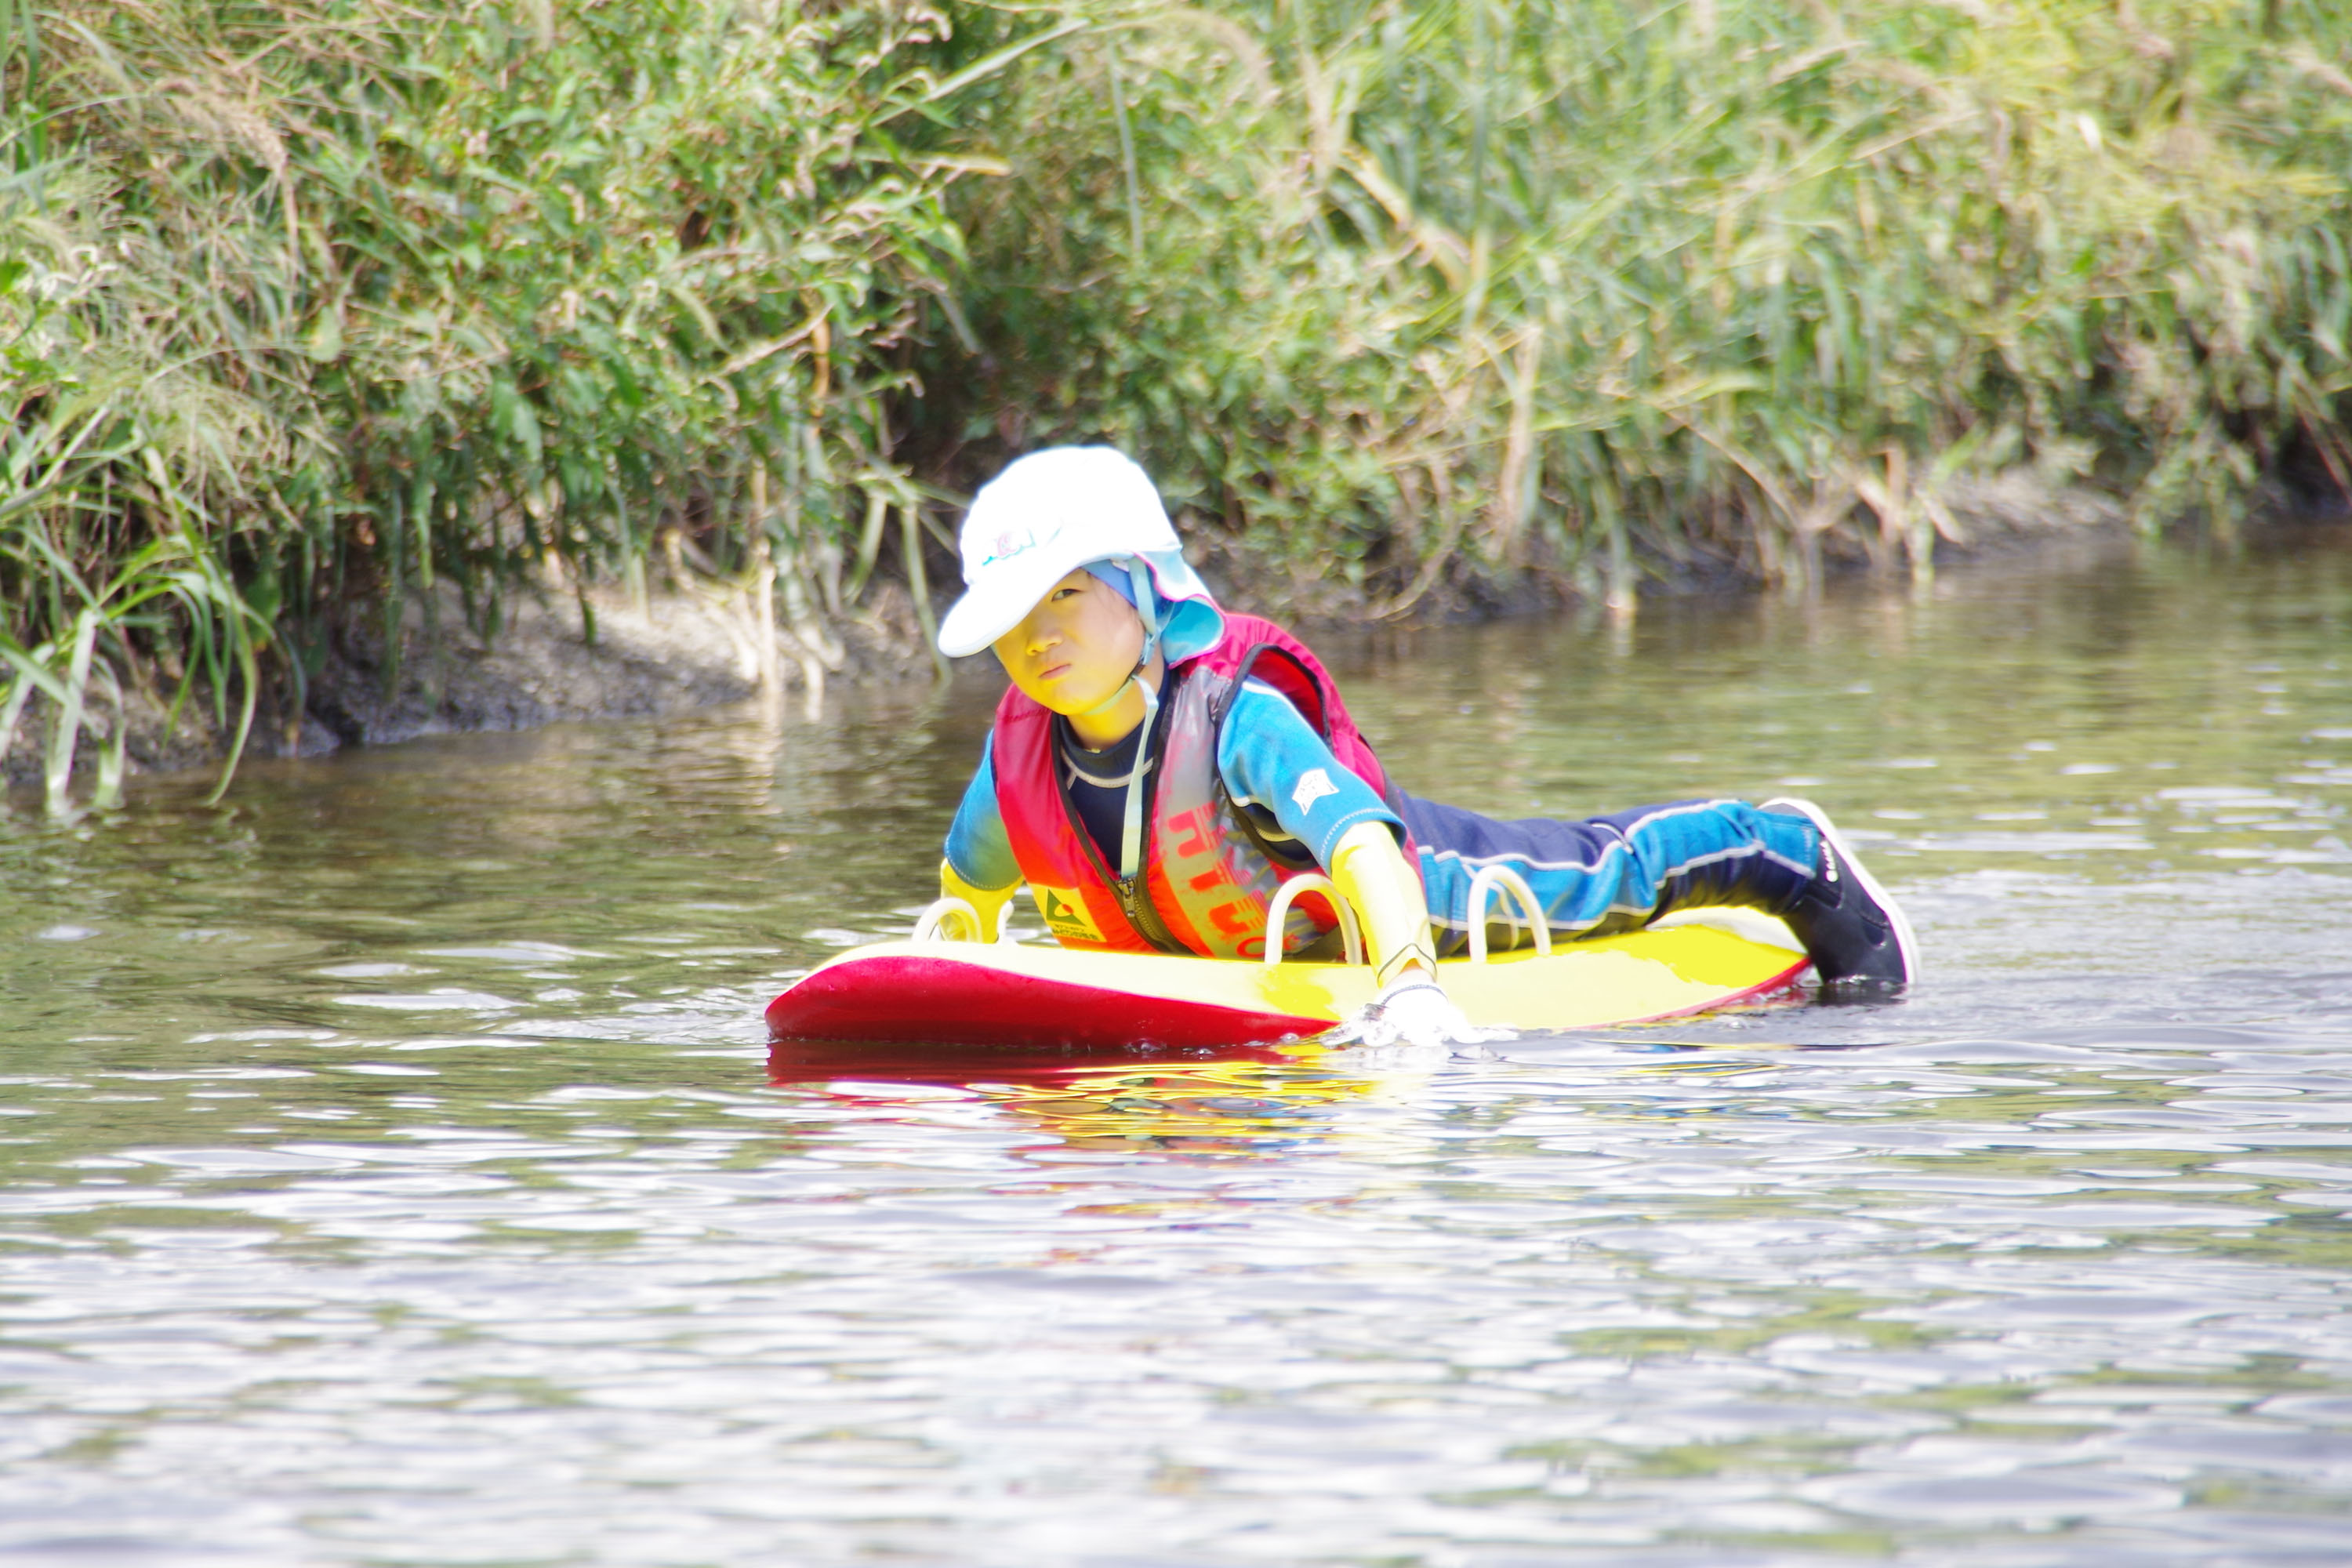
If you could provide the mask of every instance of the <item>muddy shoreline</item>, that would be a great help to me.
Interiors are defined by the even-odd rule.
[[[394,621],[381,605],[353,605],[328,629],[322,657],[299,693],[281,671],[258,703],[247,756],[313,756],[438,734],[520,731],[563,721],[654,717],[770,696],[814,709],[828,686],[929,681],[936,673],[912,603],[902,584],[881,584],[859,615],[798,627],[760,620],[754,597],[723,583],[677,582],[636,598],[614,584],[583,587],[552,580],[523,585],[506,601],[495,636],[471,622],[454,590],[409,597]],[[1532,583],[1516,594],[1433,592],[1399,619],[1368,623],[1365,595],[1214,550],[1202,552],[1203,574],[1223,602],[1324,632],[1558,612],[1580,598],[1558,581]],[[2093,491],[2050,492],[2022,479],[1989,481],[1955,499],[1960,538],[1940,541],[1936,562],[1944,569],[2129,539],[2122,506]],[[127,773],[153,775],[217,766],[234,731],[193,700],[167,727],[169,692],[130,693]],[[1643,595],[1654,599],[1764,590],[1736,562],[1643,562]],[[23,719],[4,765],[8,787],[38,786],[48,725],[37,710]],[[2239,531],[2252,539],[2312,518],[2311,509],[2273,504],[2256,512]],[[1832,582],[1868,574],[1874,563],[1851,552],[1824,563]],[[934,603],[943,612],[953,593],[939,590]]]

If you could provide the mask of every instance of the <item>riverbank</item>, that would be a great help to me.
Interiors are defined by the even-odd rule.
[[[2128,534],[2135,522],[2126,501],[2085,485],[2052,483],[2028,467],[1979,477],[1958,477],[1942,487],[1924,540],[1901,531],[1822,526],[1810,536],[1811,560],[1763,547],[1762,540],[1647,534],[1629,542],[1622,570],[1591,560],[1566,570],[1546,563],[1505,574],[1457,556],[1396,592],[1376,592],[1291,554],[1254,551],[1245,541],[1215,535],[1188,539],[1188,550],[1223,602],[1311,629],[1363,625],[1468,622],[1550,612],[1587,602],[1637,612],[1642,599],[1704,594],[1813,590],[1842,577],[1870,572],[1931,577],[1937,569]],[[2295,516],[2309,509],[2309,501],[2273,486],[2255,500],[2252,514],[2262,518]]]
[[[562,721],[653,717],[772,696],[811,703],[834,681],[873,683],[929,678],[933,669],[912,605],[896,584],[882,585],[861,614],[803,631],[761,622],[748,595],[719,584],[668,585],[638,598],[614,584],[516,594],[503,605],[495,634],[468,617],[457,591],[445,584],[403,603],[395,634],[382,605],[356,602],[326,622],[320,667],[298,688],[281,663],[268,666],[246,756],[311,756],[439,734],[520,731]],[[167,773],[219,765],[235,742],[235,720],[191,700],[173,720],[168,689],[137,685],[125,693],[128,774]],[[5,784],[21,789],[41,783],[48,715],[36,710],[20,720],[5,763]],[[115,711],[104,708],[89,716],[86,747],[101,748],[112,741]]]
[[[559,572],[541,574],[504,602],[493,634],[447,583],[404,599],[393,637],[383,605],[353,602],[327,621],[319,665],[299,691],[279,665],[271,665],[247,749],[247,756],[310,756],[440,734],[522,731],[563,721],[654,717],[749,700],[763,693],[813,709],[829,686],[929,681],[936,673],[913,603],[898,583],[880,584],[859,614],[793,626],[761,622],[754,598],[737,584],[692,574],[667,578],[638,597],[618,584],[579,584]],[[1559,578],[1524,577],[1514,593],[1477,576],[1438,582],[1396,615],[1356,584],[1314,577],[1216,541],[1194,542],[1204,576],[1225,605],[1285,619],[1310,631],[1463,622],[1548,613],[1603,597]],[[2084,488],[2052,489],[2022,471],[1950,489],[1948,530],[1934,558],[1948,569],[2126,536],[2129,519],[2120,501]],[[172,723],[168,689],[136,685],[127,694],[126,773],[154,775],[219,765],[234,739],[234,722],[192,700]],[[1641,597],[1767,591],[1751,561],[1693,552],[1640,558]],[[20,721],[4,768],[10,787],[38,785],[47,733],[37,710]],[[1823,563],[1829,575],[1907,569],[1849,542]],[[951,569],[932,552],[940,611],[956,591]],[[93,714],[87,745],[102,747],[113,734],[110,710]],[[2283,503],[2263,516],[2289,516]]]
[[[16,488],[0,511],[0,647],[61,711],[90,713],[124,686],[131,729],[188,668],[206,705],[260,694],[263,750],[341,741],[654,709],[733,689],[730,652],[575,657],[548,630],[550,666],[484,672],[500,656],[425,629],[415,689],[403,631],[380,659],[334,624],[356,594],[415,603],[443,582],[520,602],[536,574],[642,575],[689,544],[714,578],[773,577],[800,650],[762,646],[761,684],[781,692],[855,657],[805,606],[870,616],[881,588],[944,598],[958,500],[1012,456],[1064,441],[1112,441],[1142,460],[1235,602],[1309,622],[1474,616],[1754,579],[1802,593],[1858,563],[1916,575],[1930,552],[1998,547],[1967,498],[2011,476],[2113,496],[2140,529],[2235,513],[2267,482],[2352,491],[2343,224],[2352,195],[2351,0],[2220,17],[2185,4],[1969,5],[733,5],[172,7],[41,0],[0,59],[0,130],[23,165],[0,196],[0,444]]]

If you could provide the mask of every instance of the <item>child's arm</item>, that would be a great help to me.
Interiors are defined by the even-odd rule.
[[[1334,848],[1328,874],[1363,922],[1369,955],[1383,986],[1414,966],[1434,977],[1433,950],[1422,883],[1385,824],[1368,820],[1344,831]]]
[[[1326,742],[1283,696],[1253,681],[1238,692],[1219,739],[1218,768],[1229,795],[1276,847],[1287,851],[1295,867],[1308,859],[1335,877],[1340,843],[1356,828],[1376,826],[1390,835],[1392,845],[1402,837],[1402,824],[1371,787],[1339,763]]]
[[[1021,888],[1022,877],[997,805],[991,752],[984,747],[981,765],[971,781],[949,831],[940,868],[941,896],[960,898],[971,903],[981,918],[981,940],[991,940],[995,933],[1003,907]]]
[[[1335,1041],[1439,1047],[1507,1037],[1509,1031],[1475,1026],[1445,994],[1435,968],[1423,883],[1401,850],[1402,825],[1369,785],[1339,764],[1328,747],[1287,701],[1269,689],[1244,687],[1221,738],[1220,769],[1237,804],[1272,813],[1286,834],[1327,870],[1362,919],[1381,988],[1373,1003],[1330,1037]]]
[[[1362,919],[1380,990],[1371,1005],[1345,1026],[1336,1038],[1379,1046],[1403,1042],[1421,1046],[1469,1045],[1509,1037],[1509,1031],[1475,1027],[1446,994],[1438,978],[1422,884],[1384,825],[1367,823],[1349,830],[1340,839],[1330,871],[1334,881]]]
[[[943,858],[940,864],[940,889],[942,897],[961,899],[971,904],[978,916],[980,926],[977,939],[984,942],[994,940],[1005,904],[1019,891],[1019,881],[1001,889],[982,889],[965,880],[956,871],[951,858]]]
[[[1220,743],[1220,769],[1237,805],[1273,817],[1284,836],[1327,871],[1363,921],[1370,955],[1384,985],[1412,965],[1433,974],[1433,952],[1421,879],[1400,848],[1402,828],[1393,814],[1370,785],[1342,765],[1324,741],[1283,696],[1254,684],[1238,694]]]

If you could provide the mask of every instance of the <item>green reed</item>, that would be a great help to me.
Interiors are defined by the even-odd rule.
[[[76,606],[152,544],[173,538],[226,570],[274,632],[260,666],[214,670],[249,710],[257,679],[298,693],[322,654],[321,619],[357,594],[397,622],[404,598],[449,578],[488,629],[519,585],[642,574],[665,531],[704,569],[778,595],[814,645],[840,658],[818,620],[845,612],[887,545],[920,542],[916,515],[933,500],[893,456],[908,340],[923,330],[961,245],[942,193],[990,162],[944,142],[941,105],[1056,37],[1054,19],[1026,21],[985,52],[954,47],[948,16],[919,3],[806,9],[780,0],[631,0],[413,6],[394,0],[0,0],[0,342],[9,344],[1,393],[19,445],[96,426],[95,459],[0,521],[0,624],[37,700],[80,710],[29,673],[37,663],[79,691]],[[162,626],[128,632],[117,656],[135,666],[179,633]],[[874,519],[907,521],[896,542]]]
[[[2352,0],[2099,0],[1634,4],[1630,0],[1076,0],[1067,5],[663,0],[0,0],[0,377],[11,491],[0,507],[0,717],[47,712],[53,803],[87,731],[119,769],[123,725],[109,694],[201,690],[226,747],[273,688],[295,710],[331,617],[452,583],[487,631],[510,595],[675,567],[762,604],[819,668],[841,661],[834,627],[894,574],[928,615],[924,552],[952,500],[1009,455],[1055,439],[1115,439],[1148,462],[1194,535],[1273,606],[1402,613],[1434,592],[1477,602],[1559,580],[1629,603],[1645,570],[1726,558],[1764,579],[1808,583],[1837,554],[1929,570],[1966,481],[2011,470],[2110,489],[2151,529],[2194,509],[2224,524],[2245,488],[2290,462],[2352,489],[2347,184],[2352,171]]]
[[[2189,0],[1781,5],[1724,0],[1657,6],[1615,0],[1287,0],[1283,4],[1112,7],[1057,63],[996,84],[972,131],[1013,173],[956,192],[972,259],[958,288],[994,368],[950,415],[961,434],[1007,429],[1018,443],[1103,432],[1142,449],[1204,531],[1293,566],[1301,597],[1338,573],[1400,609],[1446,575],[1473,595],[1537,571],[1628,594],[1638,558],[1731,557],[1766,579],[1808,580],[1827,551],[1930,566],[1958,480],[2016,468],[2116,491],[2148,528],[2200,507],[2223,527],[2246,487],[2288,455],[2352,485],[2340,399],[2347,385],[2347,175],[2352,173],[2352,7],[2329,0],[2248,7]]]

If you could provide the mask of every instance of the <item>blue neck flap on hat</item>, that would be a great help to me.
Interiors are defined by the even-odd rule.
[[[1171,599],[1157,590],[1156,574],[1147,569],[1144,576],[1152,583],[1153,610],[1150,624],[1157,627],[1159,649],[1170,664],[1177,664],[1215,647],[1223,631],[1223,614],[1204,593],[1199,597]],[[1085,570],[1114,589],[1127,603],[1139,607],[1133,573],[1124,559],[1089,563]]]

